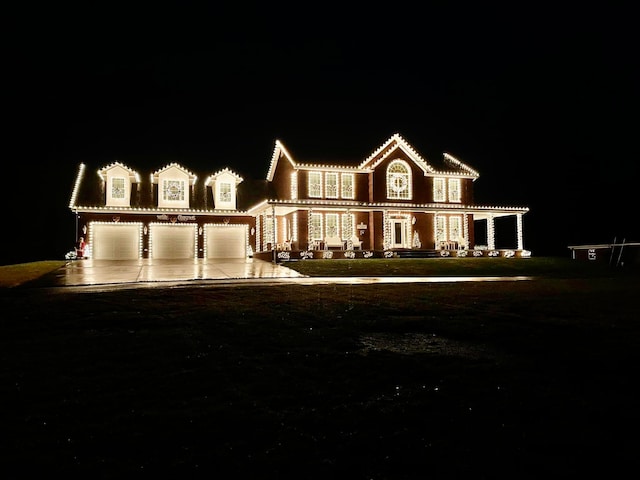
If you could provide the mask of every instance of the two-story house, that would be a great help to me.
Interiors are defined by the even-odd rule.
[[[175,162],[143,177],[131,167],[117,162],[97,169],[97,175],[90,175],[85,164],[80,166],[69,206],[78,220],[78,234],[87,237],[94,259],[175,258],[244,258],[251,256],[268,259],[344,258],[404,255],[419,252],[447,255],[497,255],[529,256],[524,248],[523,217],[529,208],[474,205],[473,184],[480,174],[464,163],[445,152],[440,166],[428,162],[398,134],[394,134],[358,165],[299,163],[280,141],[276,141],[265,181],[246,181],[227,167],[214,173],[203,172],[201,177]],[[515,245],[496,247],[496,218],[513,216]],[[483,239],[476,238],[476,226],[482,222]]]

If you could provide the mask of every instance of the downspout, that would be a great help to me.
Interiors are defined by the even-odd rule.
[[[74,246],[78,239],[78,214],[77,207],[74,211],[75,219],[75,233]]]

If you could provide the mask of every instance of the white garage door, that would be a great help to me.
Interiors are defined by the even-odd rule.
[[[187,225],[182,224],[169,224],[165,225],[152,225],[150,229],[151,253],[151,258],[158,259],[192,259],[196,257],[195,249],[196,235],[196,225],[191,224]]]
[[[229,225],[225,226],[206,226],[207,258],[246,258],[246,234],[247,226],[243,225]]]
[[[138,259],[140,256],[140,243],[142,224],[91,224],[92,238],[91,251],[94,259],[107,260],[123,260]]]

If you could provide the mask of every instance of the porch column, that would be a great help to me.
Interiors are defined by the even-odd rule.
[[[469,238],[469,216],[467,212],[464,212],[463,217],[463,239],[465,247],[465,251],[469,246],[470,245]]]
[[[272,262],[275,263],[277,262],[276,253],[277,228],[277,222],[275,212],[275,207],[276,206],[272,205],[272,237],[271,241],[272,255]]]
[[[375,220],[374,213],[372,210],[368,212],[368,221],[369,245],[369,249],[371,250],[375,250],[375,235],[374,231],[375,231],[374,225]]]
[[[517,248],[518,250],[522,250],[524,249],[523,238],[523,214],[520,213],[516,215],[517,239]]]
[[[487,221],[487,239],[488,245],[487,245],[489,250],[495,250],[495,227],[494,218],[493,214],[489,214]]]

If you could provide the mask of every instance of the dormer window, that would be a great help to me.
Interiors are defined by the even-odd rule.
[[[221,182],[219,185],[219,203],[230,203],[232,200],[232,185],[227,182]]]
[[[182,180],[163,180],[163,199],[166,201],[184,201],[185,197],[185,182]]]
[[[111,199],[125,199],[125,178],[121,178],[111,178]]]
[[[130,207],[133,183],[139,184],[140,180],[139,175],[134,171],[119,162],[114,163],[99,170],[98,173],[104,182],[104,189],[105,205],[109,207]]]
[[[244,180],[239,176],[227,168],[212,175],[206,180],[205,185],[211,187],[213,201],[215,209],[234,210],[237,208],[237,191],[238,185]]]
[[[189,208],[190,204],[190,189],[196,184],[197,176],[175,163],[173,163],[153,173],[151,179],[152,183],[157,185],[157,199],[159,208]]]

